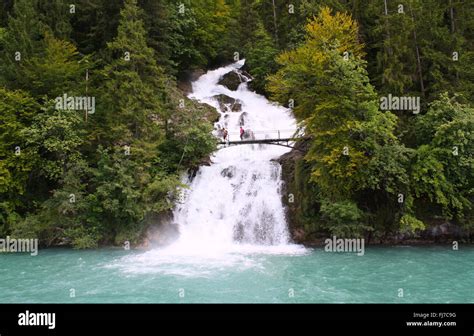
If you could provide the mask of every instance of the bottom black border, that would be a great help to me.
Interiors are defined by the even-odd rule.
[[[127,334],[135,335],[141,331],[145,334],[161,334],[188,327],[206,330],[216,322],[226,322],[228,330],[221,330],[225,334],[248,330],[250,323],[264,330],[284,331],[281,329],[287,327],[294,332],[329,332],[335,335],[342,331],[347,332],[384,334],[443,335],[474,335],[474,305],[470,304],[223,304],[47,304],[1,304],[0,309],[0,335],[61,335],[80,334],[93,335],[100,331],[108,334]],[[18,326],[19,314],[27,312],[34,313],[55,313],[55,329],[50,329],[46,326]],[[436,326],[432,325],[408,326],[406,322],[446,322],[451,325],[454,321],[457,326]]]

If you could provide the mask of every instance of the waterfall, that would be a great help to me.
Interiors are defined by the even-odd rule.
[[[272,145],[234,145],[221,148],[213,154],[211,165],[201,167],[194,178],[183,181],[190,187],[184,190],[183,197],[173,214],[173,221],[179,228],[179,238],[169,246],[157,248],[142,254],[124,257],[116,266],[134,273],[154,272],[188,276],[205,275],[212,269],[227,267],[241,268],[256,267],[257,261],[249,255],[262,254],[304,254],[308,252],[305,248],[299,245],[291,244],[281,197],[281,166],[272,160],[287,152],[289,148]],[[257,139],[276,138],[278,134],[282,137],[291,137],[297,127],[290,110],[270,102],[264,97],[249,90],[246,75],[238,73],[242,82],[235,92],[217,83],[223,76],[232,71],[238,71],[243,66],[244,60],[236,63],[208,72],[192,83],[193,93],[188,97],[213,106],[221,113],[221,119],[215,124],[214,133],[217,137],[222,126],[229,130],[230,141],[240,141],[239,127],[244,119],[244,130],[251,130]],[[233,113],[231,107],[219,103],[218,98],[225,94],[227,101],[236,100],[241,106],[241,110]]]
[[[174,211],[174,220],[179,226],[180,236],[176,244],[183,247],[198,249],[207,248],[224,250],[238,246],[280,246],[289,244],[289,238],[283,205],[281,199],[281,168],[278,163],[271,161],[290,149],[272,145],[239,145],[220,148],[212,158],[213,164],[201,168],[190,183],[189,190],[185,193],[183,201]],[[217,83],[223,76],[232,71],[239,72],[239,68],[243,65],[243,61],[206,73],[193,83],[193,92],[189,97],[213,106],[222,114],[220,120],[216,123],[214,132],[218,137],[220,127],[227,127],[231,142],[240,138],[239,129],[243,115],[245,118],[244,129],[253,131],[256,138],[275,138],[279,129],[281,136],[291,136],[296,128],[295,122],[289,110],[271,103],[264,97],[248,90],[244,75],[239,74],[239,78],[244,79],[235,92]],[[233,98],[241,104],[241,110],[233,113],[229,107],[223,110],[217,99],[223,95]]]

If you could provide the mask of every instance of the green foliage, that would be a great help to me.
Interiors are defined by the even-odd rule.
[[[403,232],[414,232],[417,230],[421,230],[425,229],[425,227],[424,223],[413,216],[408,214],[404,214],[406,215],[403,215],[400,221],[400,231]]]
[[[312,176],[314,181],[321,186],[323,195],[334,200],[343,199],[352,195],[359,189],[374,183],[374,179],[385,179],[384,170],[377,176],[367,176],[366,171],[372,160],[377,160],[379,149],[389,143],[396,144],[396,138],[393,133],[397,119],[393,114],[379,112],[374,90],[369,83],[368,77],[364,67],[365,63],[361,59],[362,49],[357,40],[357,25],[349,16],[337,14],[332,16],[328,8],[322,10],[318,18],[307,24],[307,40],[296,49],[279,55],[278,60],[282,67],[275,76],[270,76],[269,90],[273,93],[275,98],[283,102],[293,98],[295,102],[294,114],[305,128],[305,133],[313,139],[306,158],[312,165]],[[346,60],[342,53],[349,49],[354,53]]]
[[[22,133],[23,129],[32,125],[34,115],[39,112],[39,105],[26,93],[19,91],[9,91],[0,86],[0,232],[7,233],[10,225],[19,219],[19,213],[27,207],[25,196],[26,198],[27,185],[30,174],[37,166],[37,155],[27,155],[26,144],[27,140]]]
[[[71,245],[76,249],[83,249],[98,248],[98,234],[95,232],[89,232],[83,227],[77,227],[68,229],[64,232],[65,237],[71,241]]]
[[[158,45],[161,39],[148,34],[144,24],[144,18],[154,31],[170,31],[140,9],[136,0],[128,0],[121,6],[98,0],[76,4],[77,11],[91,20],[92,27],[75,30],[72,35],[79,39],[78,44],[69,41],[69,4],[59,0],[49,2],[17,0],[12,10],[7,29],[0,29],[0,49],[2,65],[0,97],[0,235],[38,237],[43,246],[70,245],[76,248],[93,248],[103,244],[122,244],[125,239],[137,245],[146,229],[145,217],[169,211],[174,205],[180,182],[180,173],[185,169],[196,165],[215,148],[215,140],[212,136],[209,109],[187,99],[176,87],[176,82],[163,68],[173,72],[170,51]],[[54,98],[65,93],[69,96],[93,96],[97,102],[96,113],[84,117],[84,111],[56,109]],[[156,5],[143,0],[142,5],[168,17],[171,4]],[[82,56],[76,49],[77,44],[82,51],[93,50],[106,57],[99,61],[91,54]],[[97,18],[95,14],[110,10],[110,19]],[[14,60],[14,51],[21,51],[21,63]],[[115,25],[114,39],[104,40]],[[81,25],[82,19],[73,19],[73,26]],[[167,60],[156,60],[155,50]],[[125,153],[124,146],[130,146],[130,153]],[[185,100],[186,108],[181,108],[181,100]],[[86,67],[90,78],[85,82]],[[19,87],[26,91],[11,91]],[[57,13],[57,21],[50,20]],[[148,42],[154,43],[153,48],[149,47]],[[106,50],[98,50],[106,45]]]
[[[56,110],[50,107],[43,113],[39,113],[33,118],[33,122],[31,126],[23,129],[21,134],[25,141],[25,156],[34,157],[35,153],[39,154],[39,169],[35,172],[51,181],[57,180],[64,174],[64,168],[68,163],[77,159],[80,155],[80,147],[84,140],[81,130],[82,117],[77,111],[64,111]]]
[[[376,78],[374,78],[381,93],[390,93],[397,96],[406,94],[417,89],[416,83],[417,65],[413,38],[414,22],[408,12],[409,6],[405,3],[401,3],[404,7],[405,14],[398,13],[398,3],[389,2],[387,5],[387,15],[384,14],[384,1],[374,2],[367,6],[366,15],[375,21],[374,28],[367,31],[370,39],[374,41],[373,48],[376,48],[375,57],[375,61],[370,65],[375,67]]]
[[[443,94],[431,104],[428,112],[419,119],[417,125],[419,132],[419,146],[416,151],[414,161],[411,167],[411,173],[413,181],[413,188],[417,197],[427,197],[431,202],[441,206],[445,217],[449,219],[454,216],[462,221],[467,212],[472,211],[472,203],[474,180],[474,108],[456,102],[456,97],[450,98],[447,94]]]
[[[9,91],[4,88],[0,87],[0,159],[1,174],[0,181],[0,190],[2,194],[10,192],[15,193],[22,194],[24,190],[23,184],[28,174],[32,167],[26,159],[26,157],[21,155],[21,149],[25,147],[24,144],[26,140],[21,133],[22,129],[30,125],[32,122],[34,114],[38,112],[39,106],[32,98],[23,92],[19,91]]]
[[[216,146],[216,139],[209,136],[209,135],[212,130],[211,124],[202,122],[194,125],[183,125],[184,130],[175,129],[173,135],[168,137],[160,146],[160,151],[166,154],[162,156],[160,164],[172,171],[177,170],[182,166],[194,166],[198,165],[203,157],[204,157],[214,150]]]
[[[232,15],[230,6],[223,0],[194,0],[178,3],[174,3],[174,7],[171,11],[171,20],[170,24],[171,28],[170,36],[171,44],[171,58],[178,68],[179,73],[189,71],[189,69],[200,68],[213,64],[220,61],[232,61],[233,53],[238,48],[233,37],[234,33],[230,27],[235,27],[235,20]],[[184,9],[179,7],[179,4],[184,5]]]
[[[44,51],[33,57],[29,60],[28,65],[24,70],[24,74],[28,81],[28,87],[33,94],[38,95],[47,95],[53,98],[61,95],[66,92],[70,95],[77,90],[78,84],[81,83],[85,73],[85,59],[79,56],[75,46],[72,43],[54,38],[50,33],[46,33],[43,41],[44,45]]]
[[[77,0],[73,2],[76,6],[76,13],[71,16],[71,24],[73,28],[71,34],[72,40],[77,41],[77,46],[79,51],[85,54],[100,53],[104,56],[101,52],[105,47],[107,42],[110,42],[117,34],[117,29],[120,16],[120,11],[123,7],[124,1],[94,0]],[[68,1],[67,6],[71,5]]]
[[[282,103],[294,100],[294,113],[310,140],[310,146],[305,158],[311,168],[311,180],[317,186],[320,209],[319,215],[312,215],[314,221],[322,220],[326,229],[340,235],[360,235],[372,230],[389,232],[404,231],[411,232],[425,228],[424,222],[418,219],[417,214],[426,217],[426,206],[431,215],[455,220],[465,225],[472,216],[473,164],[473,109],[458,102],[462,97],[450,98],[446,93],[431,104],[428,113],[419,117],[414,126],[416,148],[405,148],[396,132],[400,120],[392,113],[379,111],[375,90],[370,84],[361,46],[358,40],[358,26],[348,15],[331,13],[329,9],[323,8],[315,19],[307,23],[305,40],[294,49],[280,54],[277,60],[281,67],[276,74],[269,76],[268,90]],[[390,92],[407,92],[402,79],[391,80],[385,76]],[[304,197],[309,198],[316,196],[306,193]],[[398,74],[404,74],[399,70],[391,69]]]
[[[321,213],[322,219],[326,221],[325,227],[329,232],[332,235],[339,237],[363,237],[364,232],[372,230],[372,228],[365,224],[366,220],[363,212],[359,209],[355,203],[349,200],[343,200],[345,201],[331,202],[326,201],[322,202],[320,211]]]
[[[72,29],[70,22],[70,18],[75,14],[70,13],[71,8],[71,4],[67,1],[63,0],[38,0],[38,11],[40,14],[40,21],[44,23],[46,27],[50,29],[54,36],[63,40],[68,40],[70,36]]]
[[[59,6],[58,1],[48,4],[41,2],[38,6],[38,0],[30,1],[19,0],[15,2],[14,11],[14,17],[10,15],[7,32],[2,39],[3,50],[1,56],[4,62],[0,63],[1,70],[0,81],[7,87],[13,89],[23,89],[37,96],[44,95],[55,97],[76,87],[80,81],[81,75],[85,70],[74,44],[55,37],[49,26],[39,19],[52,16],[38,14],[41,6]],[[61,36],[69,34],[65,31]]]
[[[147,44],[155,50],[157,62],[160,65],[165,69],[167,73],[175,74],[177,70],[177,65],[171,58],[173,51],[171,41],[179,36],[173,34],[174,29],[172,25],[177,22],[172,22],[172,16],[176,11],[175,2],[164,0],[140,0],[139,3],[140,7],[144,9],[144,22],[148,32],[147,36]]]
[[[29,64],[29,60],[44,47],[42,42],[44,30],[38,18],[37,11],[37,0],[18,0],[14,2],[13,15],[9,17],[6,35],[3,39],[2,48],[0,56],[0,83],[12,89],[16,89],[28,87],[28,79],[25,75],[25,70]]]
[[[247,49],[245,55],[246,59],[246,64],[252,71],[252,75],[254,78],[251,83],[253,89],[259,92],[265,92],[265,88],[267,85],[267,77],[277,70],[275,59],[278,53],[273,41],[266,31],[264,30],[263,25],[259,24],[256,31],[253,33],[255,41],[259,43],[250,43],[243,49]]]
[[[121,18],[117,36],[106,48],[115,59],[103,69],[103,75],[105,80],[103,97],[106,103],[106,107],[109,111],[106,116],[105,136],[113,142],[120,141],[125,144],[131,144],[132,140],[147,137],[159,137],[158,126],[151,120],[158,119],[158,123],[167,117],[164,107],[166,79],[162,69],[156,64],[153,50],[147,46],[145,29],[141,18],[142,12],[133,0],[127,0],[124,8],[121,12]]]

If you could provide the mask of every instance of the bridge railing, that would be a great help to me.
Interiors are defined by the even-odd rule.
[[[294,137],[295,129],[283,129],[281,130],[255,130],[257,131],[252,130],[255,137],[255,140],[276,139],[286,138],[290,138]],[[231,131],[232,132],[228,132],[228,141],[240,141],[240,133],[238,130],[237,132]],[[220,140],[222,140],[222,137],[220,137]]]

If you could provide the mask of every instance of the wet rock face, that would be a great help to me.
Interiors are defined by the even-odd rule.
[[[231,71],[223,76],[221,80],[217,84],[222,85],[228,88],[229,90],[236,91],[238,87],[241,83],[242,82],[241,78],[237,72],[235,71]]]
[[[218,94],[220,95],[216,95],[215,97],[219,104],[223,106],[231,104],[235,104],[236,101],[237,100],[224,94]]]
[[[189,71],[185,74],[178,80],[178,87],[183,93],[187,95],[192,92],[192,82],[197,80],[198,78],[204,74],[205,74],[205,70],[203,69],[194,69],[196,70],[191,70]]]
[[[215,98],[217,101],[222,112],[240,112],[242,108],[242,103],[239,99],[235,99],[224,94],[220,94],[215,96]]]
[[[242,138],[242,139],[247,140],[255,140],[255,136],[253,131],[249,129],[245,130],[243,135]]]
[[[221,171],[221,175],[224,177],[231,178],[235,176],[236,168],[233,166],[229,166],[231,167],[226,168]]]
[[[233,112],[240,112],[242,109],[242,105],[239,100],[235,100],[237,101],[232,105],[231,110]]]
[[[179,236],[179,229],[177,224],[173,223],[173,217],[172,212],[169,211],[164,213],[159,214],[151,215],[145,221],[149,226],[147,230],[146,237],[143,242],[141,248],[149,248],[166,246],[174,242]]]
[[[468,231],[450,222],[444,222],[440,223],[432,223],[432,225],[421,232],[420,236],[425,239],[433,239],[437,242],[449,242],[455,239],[467,239],[469,236]]]
[[[248,114],[247,112],[243,112],[239,117],[239,124],[240,126],[244,126],[246,123],[247,118]]]
[[[241,70],[241,74],[246,77],[246,80],[245,81],[247,82],[252,80],[253,78],[247,71],[243,70]]]

